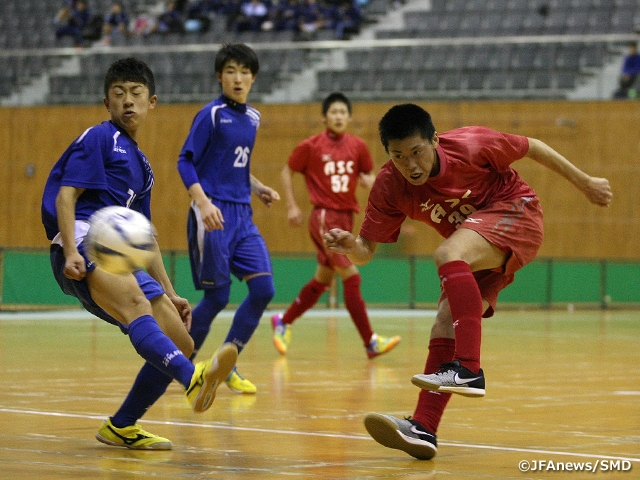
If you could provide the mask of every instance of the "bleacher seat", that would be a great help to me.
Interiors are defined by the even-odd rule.
[[[500,43],[499,37],[509,35],[604,33],[632,33],[640,24],[640,0],[432,0],[430,9],[403,12],[404,27],[395,30],[376,29],[375,38],[443,38],[480,37],[485,40],[497,37],[495,44],[471,46],[465,45],[365,48],[346,51],[346,69],[318,71],[318,93],[340,89],[352,92],[359,98],[392,99],[394,95],[409,96],[414,92],[449,98],[459,94],[473,97],[545,95],[557,96],[576,87],[582,75],[601,67],[609,55],[606,43],[572,44],[555,43],[525,44]],[[163,53],[139,54],[154,69],[164,101],[207,100],[219,93],[212,66],[216,52]],[[51,21],[60,3],[47,0],[6,0],[0,3],[0,49],[72,47],[72,39],[55,40]],[[210,44],[237,41],[255,44],[294,40],[293,32],[246,32],[235,34],[226,31],[226,17],[213,14],[211,30],[200,34],[136,36],[114,40],[113,46],[142,45]],[[97,52],[80,56],[80,72],[77,78],[52,76],[50,101],[78,102],[89,99],[93,102],[102,97],[102,76],[112,61],[121,55]],[[312,64],[313,58],[308,48],[273,50],[258,50],[262,70],[254,87],[254,102]],[[3,92],[14,90],[49,71],[61,62],[62,57],[29,57],[0,60],[0,82]],[[382,16],[398,4],[393,0],[371,0],[363,9],[366,15]],[[89,0],[93,12],[107,9],[112,0]],[[139,0],[135,5],[155,5],[157,0]],[[78,97],[74,100],[70,86],[75,87]]]

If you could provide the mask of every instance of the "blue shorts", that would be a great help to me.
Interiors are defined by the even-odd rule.
[[[230,202],[214,201],[215,205],[220,209],[224,218],[224,230],[215,230],[208,232],[204,229],[199,210],[193,201],[192,203],[187,224],[189,253],[194,285],[197,290],[220,287],[231,283],[231,274],[241,280],[248,275],[259,273],[272,273],[272,266],[270,256],[264,240],[252,219],[252,210],[250,205]]]
[[[52,244],[50,250],[50,259],[53,272],[55,278],[60,287],[65,294],[76,297],[87,311],[91,313],[97,317],[117,326],[126,334],[128,333],[128,327],[111,316],[95,303],[91,296],[86,279],[79,281],[67,278],[64,274],[65,259],[62,247],[56,244]],[[136,270],[134,275],[142,291],[147,299],[151,300],[164,294],[164,291],[160,284],[154,279],[144,270]],[[89,272],[95,269],[95,264],[89,261],[84,251],[82,242],[78,248],[80,253],[85,259],[85,263]]]

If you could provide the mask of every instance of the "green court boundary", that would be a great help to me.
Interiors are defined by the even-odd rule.
[[[499,299],[501,308],[602,308],[640,308],[640,261],[616,260],[538,258],[517,273],[515,282],[502,291]],[[368,265],[360,267],[363,297],[370,308],[413,309],[435,308],[440,295],[440,287],[436,269],[430,256],[386,254],[375,257]],[[78,306],[77,299],[62,294],[51,273],[48,248],[0,248],[0,310],[44,310],[73,308]],[[313,276],[316,266],[315,254],[285,254],[277,253],[272,255],[276,294],[269,309],[286,308],[295,298],[301,289]],[[166,250],[163,256],[168,273],[178,293],[195,305],[203,295],[193,287],[187,252],[182,250]],[[333,289],[324,294],[318,303],[318,308],[339,308],[344,306],[342,286],[338,278]],[[228,309],[237,306],[247,294],[246,285],[234,278]]]

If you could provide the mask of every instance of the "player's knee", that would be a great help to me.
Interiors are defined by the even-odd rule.
[[[249,299],[254,305],[266,308],[269,303],[273,298],[275,294],[275,287],[273,281],[273,277],[270,275],[261,275],[251,279],[247,282],[249,289]]]
[[[436,248],[433,255],[435,265],[439,268],[443,265],[459,258],[455,251],[451,247],[445,243]]]
[[[209,309],[217,313],[226,307],[229,301],[230,295],[230,286],[224,286],[226,287],[205,290],[205,293],[202,302],[204,302]]]

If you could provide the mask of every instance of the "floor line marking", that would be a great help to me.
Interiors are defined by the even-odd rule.
[[[182,427],[190,427],[242,431],[277,434],[312,436],[372,441],[372,438],[362,435],[333,434],[329,433],[297,431],[234,426],[219,424],[208,424],[185,422],[150,420],[144,419],[147,424],[166,425]],[[534,454],[564,456],[585,458],[627,461],[640,463],[640,458],[604,455],[526,448],[508,447],[447,442],[439,442],[440,446],[515,452]],[[0,408],[0,412],[28,415],[36,415],[58,417],[102,420],[109,415],[88,415],[59,412],[53,412],[7,408]]]

